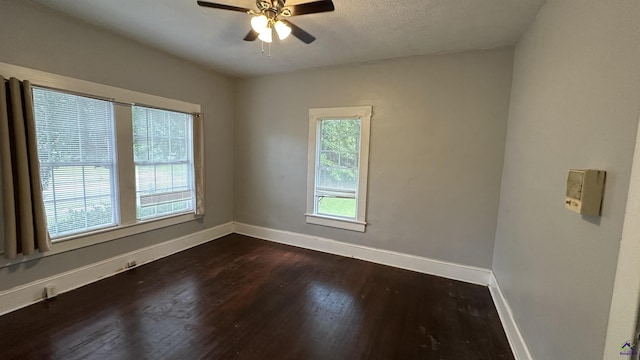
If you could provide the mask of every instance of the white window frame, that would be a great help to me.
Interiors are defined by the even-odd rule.
[[[313,108],[309,110],[308,168],[307,181],[307,196],[306,223],[325,226],[360,232],[364,232],[366,228],[366,209],[368,174],[370,131],[370,124],[372,113],[372,106],[359,106],[355,107],[321,108]],[[321,121],[327,119],[359,119],[361,123],[360,136],[358,189],[356,191],[356,218],[352,219],[330,216],[316,213],[315,205],[316,173],[319,160],[319,129]]]
[[[195,149],[194,145],[195,127],[195,119],[192,114],[191,125],[188,132],[190,137],[188,144],[190,150],[189,155],[187,160],[179,161],[136,161],[134,155],[134,167],[142,165],[172,165],[185,164],[191,167],[191,171],[189,174],[189,184],[191,187],[191,196],[192,208],[182,212],[189,212],[196,211],[196,192],[195,169]],[[139,219],[136,213],[136,217],[138,221],[150,221],[162,217],[158,215],[140,218]],[[179,215],[179,213],[169,214],[163,216],[165,217]],[[137,194],[138,189],[136,187],[136,203],[139,200]],[[162,194],[156,194],[150,196],[166,195],[167,193]],[[140,107],[147,108],[149,107],[140,105]]]
[[[77,231],[59,232],[54,235],[50,234],[53,243],[62,239],[111,228],[117,226],[120,220],[119,208],[118,179],[118,159],[116,133],[116,127],[115,106],[110,100],[63,90],[47,88],[32,84],[32,92],[36,89],[43,91],[49,91],[63,94],[95,99],[106,103],[110,106],[111,126],[112,135],[110,139],[112,146],[112,163],[88,162],[81,161],[61,163],[59,162],[40,162],[40,167],[51,167],[52,179],[55,179],[55,167],[62,166],[83,168],[87,166],[110,166],[112,171],[111,178],[111,199],[113,200],[112,207],[113,214],[112,219],[113,223],[100,225],[94,227],[86,228],[79,232]],[[53,191],[53,203],[57,205],[58,201],[56,199],[55,191]],[[44,198],[45,208],[48,201]],[[82,197],[86,201],[86,195]],[[36,114],[36,124],[38,123]],[[81,199],[80,196],[75,199]],[[55,184],[51,185],[55,188]]]
[[[29,80],[33,86],[53,89],[85,96],[107,99],[113,101],[114,107],[116,147],[119,149],[116,154],[116,178],[117,190],[115,195],[118,200],[116,212],[118,225],[93,231],[57,238],[51,251],[9,259],[0,258],[0,268],[7,266],[57,254],[72,250],[174,225],[195,220],[198,218],[194,211],[146,220],[137,220],[135,206],[135,166],[133,160],[133,134],[131,130],[132,118],[131,106],[137,105],[193,114],[201,114],[200,105],[96,83],[0,62],[0,72],[3,76]]]

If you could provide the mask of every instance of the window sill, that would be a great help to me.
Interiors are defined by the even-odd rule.
[[[366,222],[336,217],[314,214],[306,214],[306,223],[325,226],[343,229],[353,231],[361,232],[365,232]]]
[[[0,252],[0,268],[1,268],[50,256],[118,239],[183,223],[195,220],[198,217],[192,213],[186,213],[139,222],[132,224],[123,225],[101,229],[87,233],[77,234],[53,240],[52,250],[44,253],[37,253],[27,256],[18,255],[15,259],[6,259],[1,256],[4,252]]]

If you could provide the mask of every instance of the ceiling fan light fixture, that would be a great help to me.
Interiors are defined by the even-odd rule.
[[[262,41],[267,43],[271,43],[273,39],[272,33],[272,29],[271,28],[267,28],[261,32],[258,38]]]
[[[257,38],[265,42],[271,43],[273,39],[273,30],[275,30],[281,41],[291,35],[306,44],[310,44],[316,40],[314,36],[287,20],[283,20],[279,21],[279,18],[286,18],[303,15],[330,12],[334,11],[335,7],[332,0],[312,0],[294,5],[286,6],[286,0],[256,0],[256,6],[257,10],[214,2],[202,0],[195,1],[199,6],[209,8],[245,13],[251,16],[251,30],[244,36],[244,41],[255,41]]]
[[[256,16],[251,19],[251,26],[253,30],[260,34],[261,34],[267,30],[269,21],[267,17],[264,15],[258,15],[260,16]]]
[[[291,33],[292,29],[283,22],[279,20],[275,23],[275,25],[274,26],[280,40],[283,40],[287,38]]]

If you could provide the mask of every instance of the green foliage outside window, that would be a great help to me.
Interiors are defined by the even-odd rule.
[[[360,128],[360,120],[323,120],[321,123],[321,142],[319,158],[320,182],[319,187],[336,188],[346,190],[356,190],[358,177]]]

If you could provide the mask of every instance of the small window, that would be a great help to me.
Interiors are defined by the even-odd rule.
[[[308,223],[360,231],[365,230],[367,173],[371,107],[311,109],[310,116],[308,189],[307,218]]]
[[[193,119],[191,114],[156,109],[138,106],[133,106],[133,139],[136,182],[137,219],[142,220],[180,213],[194,211],[193,136]]]
[[[112,102],[41,88],[33,88],[38,155],[40,163],[41,180],[49,233],[52,239],[116,225],[116,211],[118,207],[115,188],[114,111]]]

